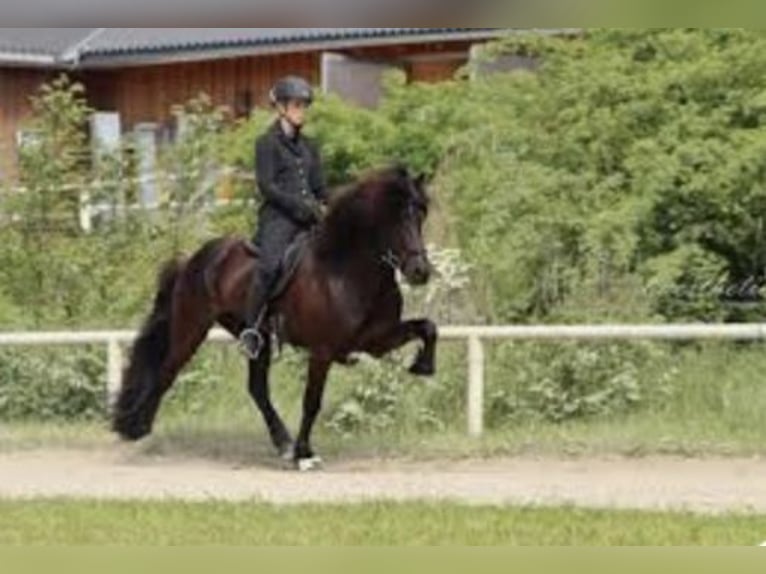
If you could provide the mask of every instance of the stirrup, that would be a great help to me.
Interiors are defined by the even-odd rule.
[[[253,361],[258,359],[265,345],[265,341],[263,336],[257,327],[253,327],[242,331],[239,336],[239,348],[247,358]],[[252,337],[254,340],[255,345],[254,350],[248,343],[248,339]]]

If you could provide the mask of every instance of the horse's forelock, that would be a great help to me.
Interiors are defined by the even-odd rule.
[[[391,211],[396,210],[402,201],[406,201],[415,190],[411,183],[409,172],[404,168],[397,166],[388,169],[371,172],[363,176],[355,183],[337,190],[333,195],[333,199],[331,203],[331,213],[344,219],[352,218],[358,222],[373,224],[370,220],[382,216],[391,215]]]

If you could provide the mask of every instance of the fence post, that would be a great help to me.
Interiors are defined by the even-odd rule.
[[[90,195],[86,190],[80,194],[79,221],[81,230],[88,235],[92,230],[92,225],[93,221],[92,216],[92,207],[90,203]]]
[[[107,406],[110,411],[114,405],[121,387],[121,382],[123,359],[122,350],[119,342],[113,338],[108,341],[107,354]]]
[[[468,364],[469,370],[468,377],[467,400],[467,412],[468,434],[472,437],[478,437],[482,435],[484,424],[484,370],[485,364],[484,351],[481,339],[478,335],[471,335],[468,339]]]

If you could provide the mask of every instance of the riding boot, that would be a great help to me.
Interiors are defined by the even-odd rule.
[[[245,355],[252,360],[257,359],[265,344],[264,337],[261,332],[261,324],[267,309],[269,296],[269,282],[262,276],[253,283],[249,297],[247,311],[245,317],[247,328],[243,330],[239,337],[240,346]]]

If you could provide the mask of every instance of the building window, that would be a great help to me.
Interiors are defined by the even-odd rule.
[[[322,59],[322,85],[323,91],[336,94],[346,100],[366,107],[373,108],[377,106],[382,96],[382,78],[385,73],[393,69],[401,69],[397,64],[388,62],[370,61],[354,58],[340,54],[324,53]]]

